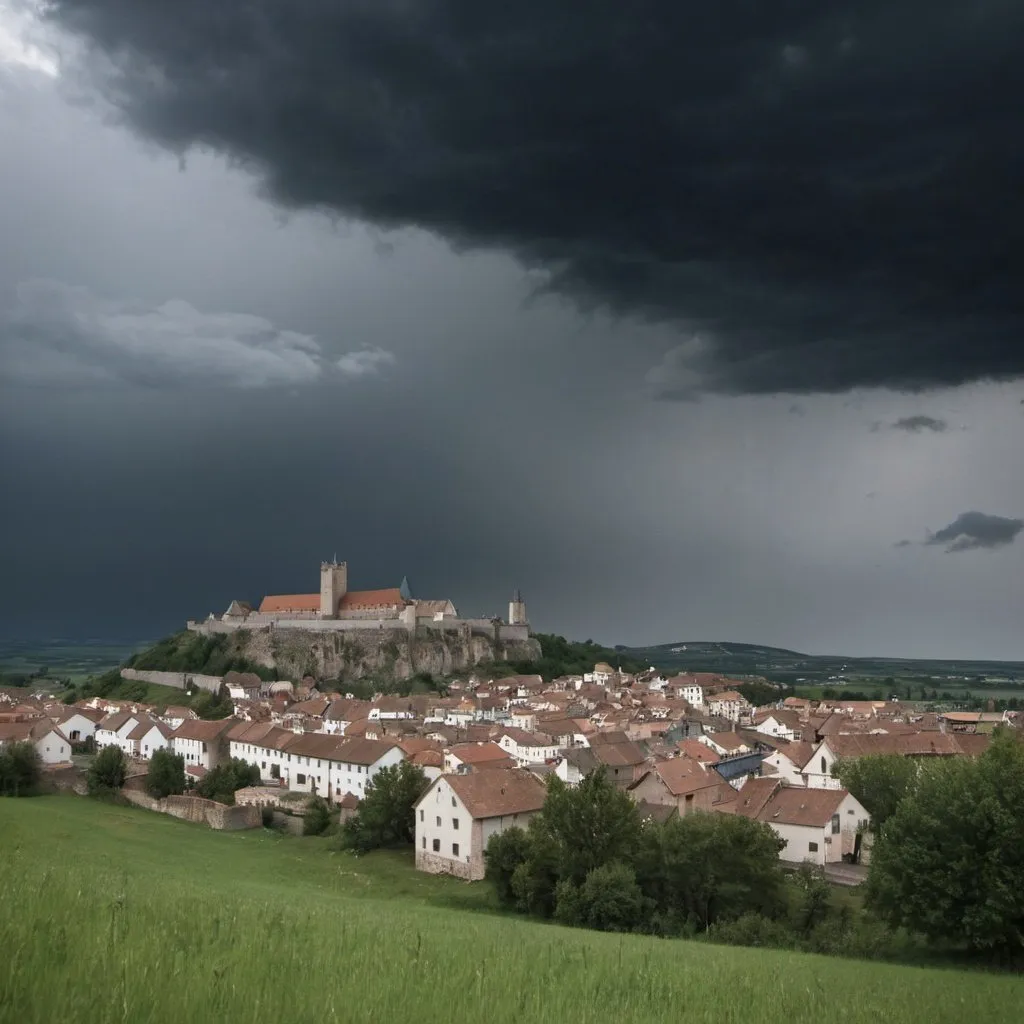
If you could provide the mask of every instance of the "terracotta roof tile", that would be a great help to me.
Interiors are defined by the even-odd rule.
[[[259,608],[259,613],[299,612],[320,612],[320,593],[310,594],[274,595],[264,596]]]
[[[400,588],[385,588],[387,589],[356,591],[348,591],[342,598],[339,605],[340,611],[404,606],[405,600],[402,596]]]
[[[463,775],[446,775],[442,777],[450,786],[474,819],[478,819],[539,811],[543,806],[547,791],[545,785],[531,772],[521,769],[510,769],[502,771],[488,771]]]
[[[767,802],[757,817],[761,821],[772,823],[821,827],[828,823],[842,802],[849,795],[846,789],[815,789],[800,787],[780,787]]]

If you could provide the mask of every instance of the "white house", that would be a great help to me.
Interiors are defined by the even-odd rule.
[[[543,806],[547,788],[536,776],[522,768],[439,776],[416,804],[416,868],[431,873],[449,873],[465,879],[478,880],[484,877],[484,851],[491,836],[513,826],[524,827]]]
[[[109,746],[118,746],[129,757],[132,751],[132,745],[128,738],[145,715],[122,711],[106,715],[96,726],[95,739],[97,750]]]
[[[53,711],[49,716],[54,723],[71,743],[80,743],[95,735],[97,724],[104,717],[98,711],[71,706]]]
[[[789,716],[782,713],[771,714],[754,724],[754,730],[767,736],[794,741],[802,734],[802,730],[798,722],[794,722]]]
[[[725,691],[706,698],[706,706],[712,714],[720,716],[737,723],[747,716],[750,710],[750,704],[742,695],[735,691]]]
[[[677,697],[686,700],[692,707],[699,708],[703,707],[705,703],[704,689],[694,678],[683,674],[666,681],[665,688],[671,688]]]
[[[183,756],[187,768],[191,765],[198,765],[210,771],[229,756],[229,742],[227,734],[237,722],[233,717],[220,720],[186,720],[172,734],[172,746],[175,753]]]
[[[862,839],[869,822],[869,813],[846,789],[809,789],[780,785],[756,816],[758,820],[769,824],[786,844],[780,853],[780,860],[798,863],[806,861],[819,865],[840,862],[846,857],[860,862],[863,852]]]
[[[130,755],[148,760],[156,750],[170,747],[173,731],[169,725],[160,720],[143,716],[127,738]]]
[[[803,771],[803,767],[812,756],[814,749],[812,744],[803,742],[794,742],[777,748],[770,754],[763,757],[763,765],[768,766],[774,770],[774,776],[788,785],[795,786],[806,786],[806,781]]]
[[[353,738],[344,742],[333,757],[329,775],[330,792],[333,800],[338,801],[349,793],[360,799],[365,795],[366,786],[381,769],[396,765],[406,758],[398,744],[360,738]]]
[[[521,766],[529,764],[541,764],[558,756],[559,747],[552,737],[539,734],[529,733],[524,730],[510,727],[504,730],[498,740],[498,745]]]
[[[32,742],[44,765],[50,765],[71,762],[71,745],[66,736],[48,718],[34,718],[26,721],[5,723],[0,723],[0,747],[10,744],[25,742]]]
[[[182,706],[168,706],[164,710],[158,717],[172,730],[176,729],[187,720],[195,720],[199,717],[193,709]]]

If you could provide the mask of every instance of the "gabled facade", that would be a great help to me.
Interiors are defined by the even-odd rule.
[[[447,873],[470,880],[483,879],[485,870],[484,851],[491,836],[514,826],[525,828],[533,816],[542,809],[547,787],[531,773],[521,768],[439,776],[416,804],[416,868],[430,873]]]

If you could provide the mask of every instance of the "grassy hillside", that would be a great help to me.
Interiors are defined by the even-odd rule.
[[[996,1024],[1018,1020],[1024,982],[1012,977],[870,964],[802,955],[568,930],[492,915],[486,887],[414,874],[406,857],[379,854],[360,860],[330,850],[329,841],[281,837],[264,831],[225,835],[142,811],[102,805],[71,797],[0,801],[0,945],[7,961],[0,968],[0,1020],[32,1024],[124,1021],[177,1022],[185,1020],[434,1023],[474,1020],[567,1024],[579,1021],[761,1020],[769,1024],[840,1019],[846,1022],[957,1022],[973,1018]]]

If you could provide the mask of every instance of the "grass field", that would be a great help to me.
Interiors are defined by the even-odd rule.
[[[487,887],[416,874],[407,857],[390,854],[357,859],[331,850],[331,841],[283,837],[264,831],[221,834],[135,809],[106,806],[70,796],[0,802],[0,1021],[24,1024],[235,1022],[494,1022],[733,1022],[958,1022],[974,1018],[992,1024],[1019,1020],[1024,981],[1013,977],[863,963],[788,953],[575,931],[494,915]]]

